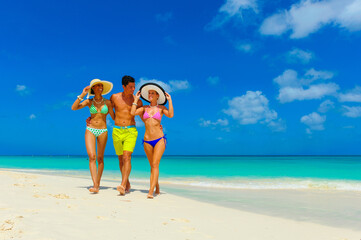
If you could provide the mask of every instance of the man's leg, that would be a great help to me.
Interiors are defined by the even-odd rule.
[[[128,183],[130,187],[129,181],[129,177],[131,170],[131,156],[132,152],[126,151],[123,152],[122,163],[122,171],[121,169],[122,175],[122,181],[120,189],[118,189],[121,194],[123,195],[124,194],[127,189],[127,187]],[[123,192],[124,190],[124,193]]]
[[[123,151],[124,133],[121,129],[113,128],[113,133],[112,135],[113,139],[113,143],[115,151],[118,156],[119,164],[119,168],[121,172],[122,178],[123,180],[123,164],[124,166],[123,159]],[[117,190],[121,192],[120,185],[117,188]],[[130,190],[130,186],[128,182],[129,188]]]
[[[118,155],[119,164],[119,168],[121,172],[121,173],[123,177],[122,167],[123,169],[123,155]]]
[[[124,164],[123,159],[123,155],[118,155],[119,164],[119,168],[121,172],[122,176],[122,182],[123,180],[123,166]],[[131,187],[130,185],[129,178],[129,174],[128,176],[127,183],[125,188],[125,192],[127,193],[129,192]]]
[[[117,189],[120,193],[122,195],[126,194],[125,193],[127,188],[127,184],[129,184],[129,189],[130,187],[129,181],[129,177],[131,170],[131,157],[135,146],[138,133],[136,128],[129,128],[131,129],[127,129],[127,133],[124,133],[123,151],[122,164],[122,181],[121,185],[117,187]]]

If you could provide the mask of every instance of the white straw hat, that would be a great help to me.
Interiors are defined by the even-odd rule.
[[[153,90],[157,92],[159,95],[157,102],[158,105],[164,105],[168,102],[167,101],[164,89],[162,87],[155,83],[146,83],[140,87],[141,98],[146,101],[149,102],[149,90]]]
[[[98,79],[93,79],[90,83],[90,88],[88,92],[88,99],[89,97],[89,96],[93,96],[95,95],[92,89],[93,86],[97,84],[102,84],[103,86],[103,88],[102,95],[106,95],[107,94],[112,90],[113,86],[113,84],[111,82],[105,81]]]

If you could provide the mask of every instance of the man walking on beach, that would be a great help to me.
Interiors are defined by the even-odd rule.
[[[124,76],[122,79],[123,92],[117,93],[111,96],[110,100],[115,110],[115,125],[113,129],[113,135],[112,133],[114,147],[119,160],[119,165],[122,176],[122,180],[121,185],[118,186],[117,189],[121,195],[124,195],[125,193],[130,191],[129,177],[131,169],[131,156],[135,146],[138,133],[135,125],[135,121],[134,117],[130,113],[132,105],[134,101],[135,81],[133,77],[129,76]],[[142,101],[138,99],[137,108],[142,106]]]

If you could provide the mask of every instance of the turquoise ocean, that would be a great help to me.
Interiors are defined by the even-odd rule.
[[[361,192],[361,156],[164,156],[161,161],[160,168],[160,183],[201,188],[244,189],[327,189],[353,191]],[[13,169],[43,173],[84,177],[89,177],[88,156],[0,156],[0,168]],[[146,156],[132,156],[132,163],[131,182],[148,183],[150,168]],[[109,180],[121,180],[117,156],[105,156],[105,167],[103,178]]]
[[[361,156],[163,156],[160,165],[160,180],[161,192],[165,194],[170,193],[230,208],[298,220],[315,222],[335,226],[342,226],[357,229],[361,229]],[[0,156],[0,169],[43,174],[76,177],[89,179],[89,187],[91,183],[87,156]],[[134,187],[132,191],[147,191],[149,184],[150,168],[146,156],[133,156],[130,182]],[[117,156],[104,156],[105,168],[102,179],[111,181],[115,184],[109,187],[116,187],[121,180]]]

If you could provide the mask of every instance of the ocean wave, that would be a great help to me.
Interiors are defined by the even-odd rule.
[[[238,179],[223,180],[217,179],[206,179],[170,178],[165,179],[159,179],[160,184],[187,186],[203,188],[212,188],[235,189],[240,189],[247,190],[245,189],[264,190],[270,190],[274,189],[285,190],[313,190],[326,190],[349,191],[354,191],[361,192],[361,181],[341,180],[319,179],[306,179],[286,178],[264,179],[244,179],[246,178]],[[148,179],[138,179],[132,179],[132,182],[145,183],[149,183]]]
[[[329,179],[307,178],[249,178],[237,177],[225,179],[217,178],[207,178],[173,177],[161,178],[159,180],[160,184],[189,187],[226,189],[255,190],[323,190],[350,191],[361,192],[361,181],[353,180]],[[88,171],[61,170],[63,171],[55,170],[23,169],[5,169],[11,171],[45,174],[50,175],[54,175],[87,178],[89,175]],[[132,176],[130,182],[136,183],[149,185],[149,178]],[[114,181],[118,181],[122,179],[118,172],[117,174],[108,174],[108,176],[103,176],[102,180]]]

